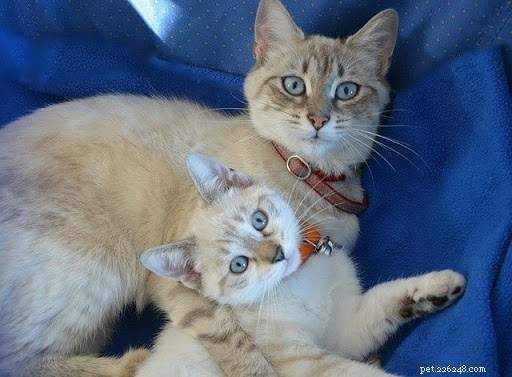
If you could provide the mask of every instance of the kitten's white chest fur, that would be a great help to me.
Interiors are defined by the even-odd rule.
[[[330,256],[322,255],[315,255],[311,257],[291,276],[283,281],[273,293],[269,293],[260,305],[256,305],[250,310],[251,316],[247,315],[243,308],[239,310],[240,320],[255,332],[257,341],[263,347],[268,343],[268,339],[275,337],[312,337],[317,344],[334,351],[334,343],[343,331],[343,318],[333,318],[334,313],[341,312],[333,308],[337,303],[346,309],[340,311],[350,313],[361,291],[356,276],[354,265],[342,251],[338,250]],[[292,327],[294,331],[287,331]]]

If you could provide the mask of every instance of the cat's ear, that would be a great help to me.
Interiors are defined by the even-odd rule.
[[[392,9],[387,9],[377,14],[364,25],[358,32],[347,39],[345,43],[355,45],[358,50],[367,52],[368,56],[376,60],[380,74],[385,75],[389,68],[397,37],[398,25],[398,15],[396,11]]]
[[[303,32],[297,27],[292,18],[284,6],[277,0],[261,0],[257,12],[255,24],[255,36],[254,53],[257,63],[261,64],[265,61],[268,51],[284,45],[293,45],[295,41],[298,41],[304,38]]]
[[[176,281],[180,281],[186,286],[197,290],[201,284],[200,274],[195,269],[195,263],[193,257],[194,253],[195,243],[189,239],[181,242],[154,247],[143,252],[140,259],[143,265],[148,269],[161,277]]]
[[[219,161],[205,155],[194,153],[187,156],[187,165],[190,175],[203,199],[210,204],[214,202],[221,196],[231,188],[235,187],[244,188],[250,186],[254,183],[251,177],[241,172],[235,171],[226,167]]]

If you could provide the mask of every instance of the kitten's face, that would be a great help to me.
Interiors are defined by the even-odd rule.
[[[246,79],[245,92],[248,99],[251,117],[258,133],[285,146],[322,168],[322,160],[329,156],[348,165],[357,165],[368,158],[379,122],[380,115],[389,100],[389,88],[385,78],[396,35],[396,14],[392,11],[386,11],[373,18],[360,32],[344,41],[318,36],[305,37],[295,25],[280,3],[273,0],[262,0],[256,23],[256,39],[255,52],[257,63]],[[326,171],[334,167],[324,166]]]
[[[262,299],[266,293],[277,285],[287,276],[296,270],[300,265],[299,244],[301,239],[297,220],[291,207],[275,192],[265,187],[256,184],[243,189],[233,189],[224,196],[221,201],[207,207],[197,217],[197,221],[193,232],[196,236],[198,256],[195,263],[195,268],[201,275],[201,284],[203,294],[223,304],[234,305],[242,305],[254,303]]]

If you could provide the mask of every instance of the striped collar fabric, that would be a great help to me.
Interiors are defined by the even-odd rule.
[[[287,170],[297,179],[305,182],[324,199],[339,210],[351,214],[358,215],[364,211],[368,206],[368,199],[366,195],[362,201],[355,201],[347,197],[333,187],[330,183],[337,182],[341,182],[345,180],[345,175],[330,175],[326,174],[320,170],[313,170],[308,162],[300,156],[291,152],[281,145],[273,142],[273,144],[276,150],[281,157],[286,163]]]

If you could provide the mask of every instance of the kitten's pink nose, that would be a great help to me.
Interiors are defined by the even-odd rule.
[[[308,115],[308,118],[311,122],[314,128],[318,130],[322,128],[329,120],[329,117],[328,117],[321,115]]]

